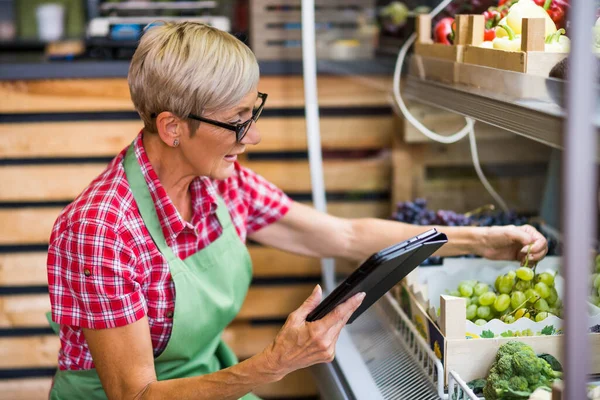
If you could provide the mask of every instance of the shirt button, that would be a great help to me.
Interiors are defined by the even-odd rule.
[[[87,277],[91,276],[91,272],[90,269],[86,268],[85,270],[84,268],[84,275]]]
[[[167,310],[166,317],[170,319],[173,318],[174,312],[171,310],[169,310],[168,312]]]

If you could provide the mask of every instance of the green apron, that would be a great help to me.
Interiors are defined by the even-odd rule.
[[[220,237],[204,249],[182,260],[167,245],[148,187],[131,144],[124,160],[125,172],[136,202],[144,222],[160,252],[166,257],[175,286],[176,298],[172,332],[166,348],[155,360],[155,368],[158,380],[182,378],[212,373],[237,363],[237,357],[221,338],[223,331],[239,312],[250,285],[252,272],[251,260],[246,247],[237,234],[223,200],[218,198],[217,216],[223,231]],[[51,400],[66,399],[107,399],[96,371],[96,369],[79,371],[57,371],[50,395]],[[248,400],[259,399],[251,393],[242,398]]]

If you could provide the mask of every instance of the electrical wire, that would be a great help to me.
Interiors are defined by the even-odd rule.
[[[484,187],[496,202],[507,214],[509,210],[506,203],[502,198],[493,188],[485,176],[480,165],[476,142],[474,128],[474,120],[465,116],[465,125],[460,131],[448,136],[441,135],[432,131],[426,127],[411,114],[402,98],[400,87],[402,68],[408,50],[416,40],[416,35],[414,32],[406,41],[400,49],[397,59],[393,77],[393,92],[394,98],[400,110],[405,118],[419,131],[431,140],[445,144],[450,144],[458,142],[468,135],[472,160],[476,173]],[[454,0],[444,0],[428,14],[433,18],[443,10]]]

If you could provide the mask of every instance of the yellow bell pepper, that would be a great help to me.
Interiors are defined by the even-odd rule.
[[[493,48],[496,49],[508,51],[521,51],[521,39],[520,35],[516,35],[514,31],[507,25],[499,25],[498,27],[505,32],[506,36],[500,37],[496,37],[493,41]]]
[[[508,35],[506,31],[499,26],[505,25],[511,28],[516,35],[522,35],[522,18],[545,18],[545,37],[556,32],[557,29],[555,24],[550,17],[547,12],[543,7],[539,6],[532,0],[520,0],[511,6],[506,17],[501,20],[496,30],[496,37],[507,37]]]

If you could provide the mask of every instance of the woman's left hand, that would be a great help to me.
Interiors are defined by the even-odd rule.
[[[548,246],[547,241],[544,236],[533,227],[529,225],[519,226],[510,225],[508,226],[496,226],[487,228],[482,241],[483,245],[478,254],[486,258],[494,260],[519,260],[523,265],[529,250],[529,262],[538,262],[545,256],[548,250]]]

